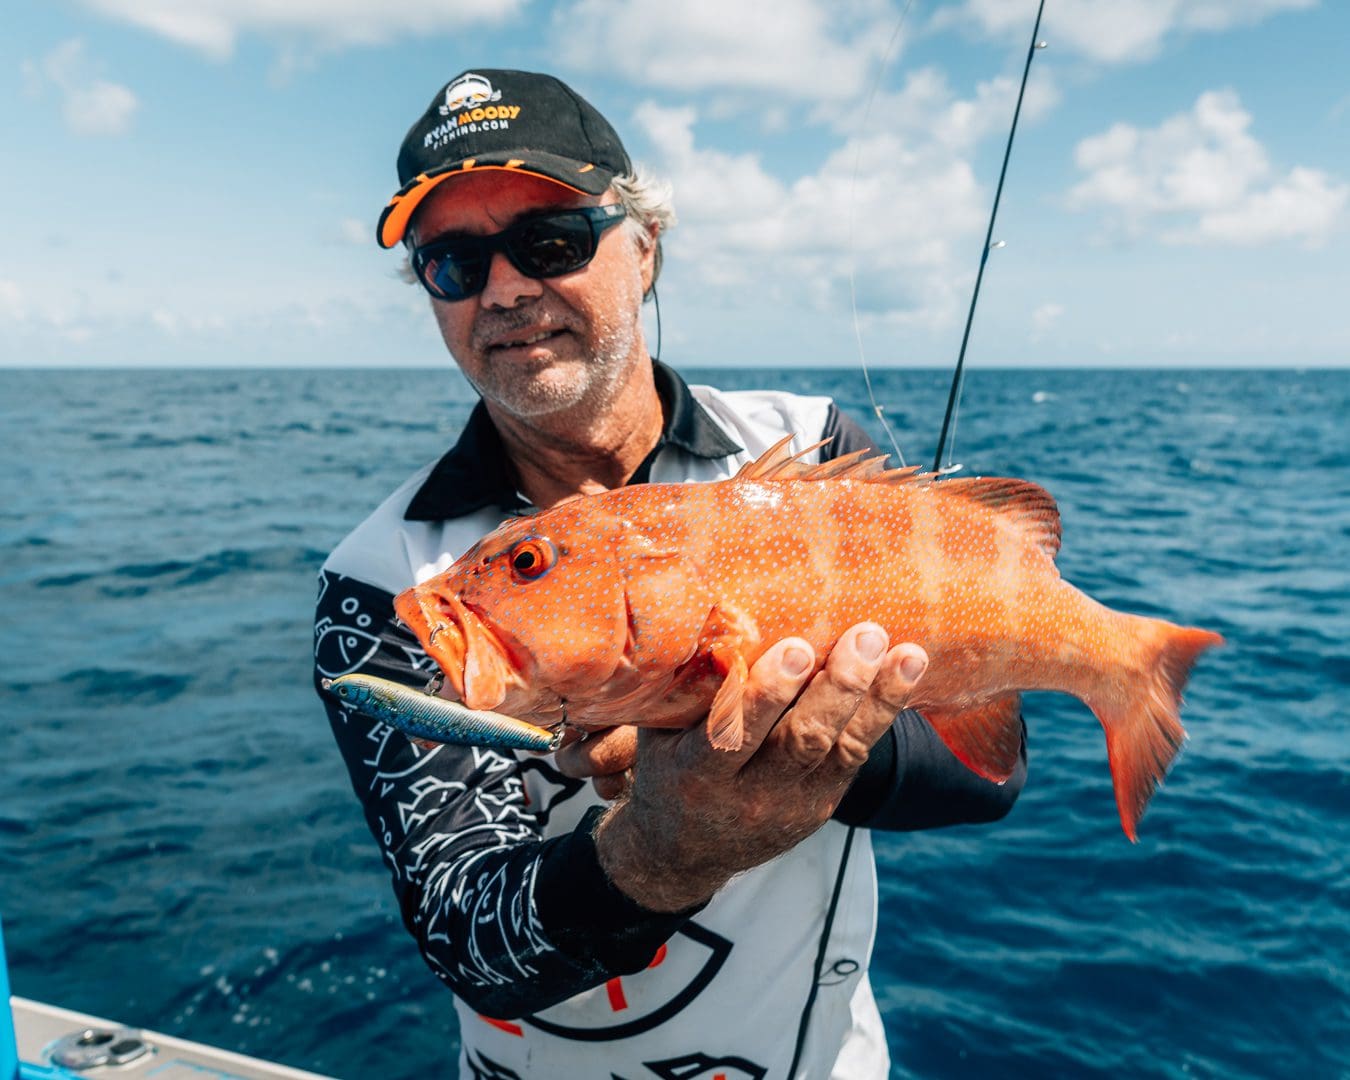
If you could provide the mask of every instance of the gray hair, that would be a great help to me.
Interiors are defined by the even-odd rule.
[[[651,296],[663,263],[662,235],[677,222],[673,201],[673,189],[670,182],[654,174],[638,163],[631,174],[616,177],[609,188],[615,193],[627,216],[622,228],[641,252],[647,251],[653,242],[650,231],[652,225],[656,225],[654,266],[651,284],[643,300]],[[405,253],[396,272],[401,280],[409,284],[417,284],[417,279],[406,252],[411,238],[411,228],[404,235]]]
[[[669,181],[655,176],[639,163],[631,174],[615,178],[611,185],[627,215],[624,228],[644,253],[652,242],[650,232],[651,226],[656,225],[654,264],[651,285],[644,297],[650,296],[661,271],[663,256],[661,238],[666,231],[677,223],[673,202],[673,188]]]

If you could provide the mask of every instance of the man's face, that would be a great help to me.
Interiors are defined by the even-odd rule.
[[[641,299],[651,279],[653,251],[640,251],[625,226],[604,231],[592,262],[576,272],[549,279],[532,279],[521,274],[502,253],[494,254],[486,287],[480,294],[461,301],[431,301],[444,342],[464,373],[486,401],[523,420],[584,406],[600,410],[610,403],[636,364],[647,360],[640,315]],[[544,212],[614,201],[613,196],[589,197],[537,177],[494,170],[455,177],[440,184],[417,209],[410,232],[414,247],[450,234],[494,234],[524,217]]]

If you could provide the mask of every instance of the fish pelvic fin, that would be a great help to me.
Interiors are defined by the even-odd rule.
[[[965,765],[979,775],[995,783],[1002,784],[1012,775],[1021,756],[1023,741],[1019,693],[1009,693],[968,708],[923,707],[919,710],[953,754]]]
[[[1137,826],[1150,799],[1187,737],[1179,718],[1182,691],[1201,652],[1224,643],[1221,635],[1200,629],[1183,627],[1152,619],[1153,628],[1144,687],[1103,700],[1087,700],[1104,728],[1117,806],[1123,830],[1132,843],[1137,841]]]
[[[743,655],[737,650],[713,649],[713,664],[719,668],[725,667],[725,676],[712,702],[708,716],[706,730],[710,744],[716,749],[731,752],[739,751],[744,741],[744,718],[743,703],[745,686],[748,676],[748,665]]]

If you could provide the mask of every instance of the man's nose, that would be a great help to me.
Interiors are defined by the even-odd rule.
[[[539,280],[528,277],[520,272],[503,252],[497,251],[492,254],[486,284],[480,296],[480,305],[485,308],[512,308],[524,300],[535,298],[542,294],[543,286]]]

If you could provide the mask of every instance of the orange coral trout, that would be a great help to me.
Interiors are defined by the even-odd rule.
[[[1199,653],[1223,641],[1218,634],[1107,609],[1061,579],[1054,562],[1061,540],[1059,513],[1049,493],[1031,482],[996,477],[935,481],[914,469],[886,470],[883,458],[855,453],[815,467],[802,463],[784,439],[728,480],[713,483],[636,485],[575,499],[498,527],[441,574],[396,597],[395,607],[469,708],[501,710],[551,728],[561,719],[587,729],[624,723],[681,729],[703,720],[714,747],[736,750],[742,742],[742,698],[749,667],[772,643],[796,635],[812,643],[819,666],[842,631],[865,619],[882,624],[893,642],[912,641],[926,649],[931,661],[911,700],[965,765],[996,783],[1009,777],[1020,755],[1019,692],[1061,690],[1086,702],[1104,728],[1121,825],[1132,841],[1145,806],[1185,738],[1178,714],[1182,688]]]

